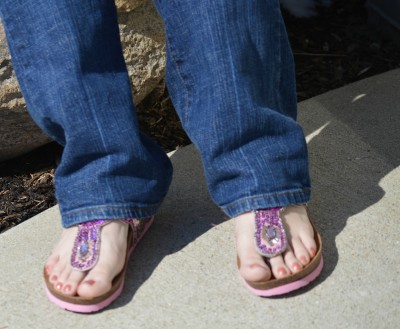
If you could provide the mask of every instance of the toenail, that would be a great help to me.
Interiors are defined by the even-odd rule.
[[[299,259],[303,265],[306,265],[308,262],[307,258],[305,256],[301,256]]]
[[[56,286],[56,289],[61,290],[63,285],[62,283],[58,282]]]
[[[302,268],[300,264],[296,263],[295,262],[292,266],[292,267],[294,271],[298,271]]]
[[[58,279],[57,275],[53,275],[51,279],[51,281],[57,281]]]
[[[93,280],[86,280],[88,281],[84,281],[84,283],[90,285],[94,285],[95,283],[95,281]]]
[[[312,257],[314,257],[316,253],[316,250],[314,248],[310,248],[309,250]]]
[[[283,268],[279,268],[278,271],[279,276],[287,275],[287,271]]]
[[[48,265],[45,266],[46,274],[49,275],[50,275],[51,270],[50,272],[50,266]]]
[[[68,284],[64,287],[63,291],[66,292],[70,292],[71,290],[71,286],[72,285]]]

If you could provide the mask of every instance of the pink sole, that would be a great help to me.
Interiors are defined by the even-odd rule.
[[[277,287],[266,290],[262,290],[256,289],[252,287],[243,279],[242,279],[246,287],[254,294],[258,296],[265,297],[269,297],[282,295],[293,291],[303,287],[307,285],[317,278],[321,272],[323,267],[323,260],[321,256],[321,260],[317,267],[309,274],[299,280]]]
[[[45,287],[48,299],[55,304],[60,307],[66,310],[79,313],[90,313],[97,312],[111,304],[121,293],[123,289],[123,283],[110,297],[97,304],[88,305],[84,305],[69,303],[61,300],[52,295],[49,290]]]
[[[79,313],[90,313],[97,312],[101,310],[109,305],[118,298],[122,291],[124,286],[125,280],[123,280],[119,288],[111,295],[106,299],[96,304],[90,304],[86,305],[71,303],[66,302],[60,299],[55,296],[48,290],[45,285],[45,290],[49,300],[58,306],[66,310]],[[136,244],[129,250],[129,258],[153,222],[154,218],[147,223],[147,224],[143,230],[142,234],[138,239]]]

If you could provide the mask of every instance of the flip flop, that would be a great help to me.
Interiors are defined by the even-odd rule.
[[[317,246],[317,250],[316,254],[311,260],[302,270],[287,277],[279,279],[273,278],[267,281],[250,281],[243,279],[245,285],[253,294],[263,297],[269,297],[282,295],[294,291],[307,285],[318,277],[321,272],[323,267],[322,248],[322,240],[314,225],[311,222],[314,232],[314,236]],[[255,240],[257,250],[263,256],[269,258],[273,257],[282,253],[286,250],[287,244],[286,234],[280,217],[280,213],[283,208],[273,208],[255,211],[255,221],[256,225]],[[240,269],[240,259],[237,257],[238,268]]]
[[[63,294],[56,290],[50,282],[49,277],[44,269],[45,290],[50,301],[63,308],[69,311],[81,313],[90,313],[99,311],[109,305],[121,294],[124,284],[125,276],[128,266],[129,257],[154,220],[154,217],[139,219],[124,219],[123,221],[128,222],[130,226],[128,233],[128,241],[124,267],[120,273],[113,279],[111,290],[100,296],[93,298],[85,298],[78,296],[70,296]],[[82,271],[87,271],[94,267],[99,257],[101,228],[111,222],[104,220],[97,220],[78,225],[78,231],[75,240],[71,260],[71,266],[75,269]]]

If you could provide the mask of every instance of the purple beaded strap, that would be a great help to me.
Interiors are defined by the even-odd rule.
[[[287,240],[280,216],[280,212],[283,208],[271,208],[269,209],[264,209],[255,211],[255,216],[256,232],[255,234],[256,246],[260,254],[267,257],[273,257],[282,253],[285,251],[287,244]]]
[[[72,267],[76,269],[81,271],[85,271],[89,270],[94,267],[97,262],[99,257],[100,245],[101,227],[105,225],[111,221],[104,220],[97,220],[89,222],[83,223],[78,225],[78,231],[75,240],[71,257],[71,263]],[[135,219],[124,219],[124,221],[129,222],[131,225],[136,226],[138,221]]]

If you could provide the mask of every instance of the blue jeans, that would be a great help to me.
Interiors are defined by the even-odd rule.
[[[302,130],[296,121],[296,97],[293,59],[277,0],[202,0],[194,5],[192,0],[155,0],[155,4],[164,21],[167,37],[167,78],[168,90],[185,129],[201,155],[210,192],[214,201],[231,217],[255,209],[306,203],[311,198],[306,144]],[[157,145],[139,131],[127,72],[120,44],[115,6],[113,0],[0,0],[0,10],[17,76],[31,116],[46,133],[65,147],[61,162],[56,171],[56,192],[64,227],[99,218],[113,219],[131,217],[146,217],[154,214],[167,192],[172,177],[172,166],[167,156]]]

